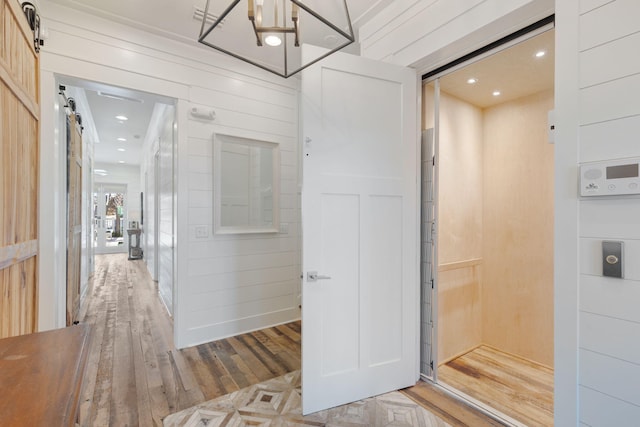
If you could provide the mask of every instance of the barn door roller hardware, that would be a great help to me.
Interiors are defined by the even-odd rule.
[[[41,32],[40,17],[34,4],[29,2],[22,2],[21,5],[24,13],[27,19],[29,25],[34,35],[34,43],[35,51],[38,52],[40,51],[40,47],[44,45],[44,41],[41,37]]]
[[[65,94],[66,89],[66,85],[59,85],[59,94],[63,98],[64,102],[63,107],[68,115],[75,114],[76,116],[76,121],[80,127],[81,133],[83,132],[84,128],[82,124],[82,118],[79,112],[76,111],[77,107],[75,99],[71,97],[67,97],[66,92]]]

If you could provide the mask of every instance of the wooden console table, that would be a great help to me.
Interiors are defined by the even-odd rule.
[[[0,417],[0,426],[75,426],[82,384],[90,343],[90,327],[86,325],[78,325],[67,328],[15,337],[0,339]]]

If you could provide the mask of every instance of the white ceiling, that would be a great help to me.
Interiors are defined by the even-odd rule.
[[[113,163],[133,165],[140,165],[141,150],[154,107],[156,101],[143,93],[129,93],[131,100],[111,98],[115,91],[108,87],[106,91],[100,91],[86,90],[86,96],[94,121],[99,140],[95,145],[94,158],[97,163]],[[127,117],[126,122],[115,118],[121,115]]]

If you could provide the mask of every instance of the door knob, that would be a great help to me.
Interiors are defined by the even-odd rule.
[[[307,282],[316,282],[319,280],[327,280],[332,278],[329,276],[324,275],[320,275],[315,271],[311,271],[307,273]]]

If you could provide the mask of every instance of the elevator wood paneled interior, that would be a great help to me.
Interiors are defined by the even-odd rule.
[[[37,329],[38,283],[37,270],[38,236],[39,122],[40,118],[39,95],[39,57],[34,48],[33,35],[18,2],[14,0],[3,0],[0,6],[0,134],[0,296],[0,337],[9,337],[33,332]]]
[[[549,367],[553,365],[553,145],[549,144],[546,129],[548,111],[553,110],[553,90],[546,90],[485,108],[479,107],[443,92],[440,101],[439,204],[438,363],[443,364],[483,344],[487,345]],[[423,99],[425,110],[425,127],[430,127],[432,122],[433,90],[432,85],[425,85]]]
[[[438,265],[437,293],[438,381],[525,425],[553,425],[553,170],[554,164],[553,145],[549,144],[546,126],[549,111],[553,109],[553,82],[542,79],[533,91],[512,92],[510,99],[499,101],[485,95],[486,90],[495,90],[493,82],[479,90],[474,86],[465,97],[466,80],[473,77],[490,80],[486,73],[498,73],[507,56],[507,52],[480,61],[491,65],[467,67],[440,78],[438,169]],[[434,126],[434,84],[426,84],[423,91],[424,115],[423,123],[426,128]],[[539,36],[540,45],[523,43],[519,51],[532,49],[547,43],[552,31]],[[499,79],[505,93],[516,86]],[[521,64],[525,76],[531,65]],[[514,54],[513,61],[523,60]]]

